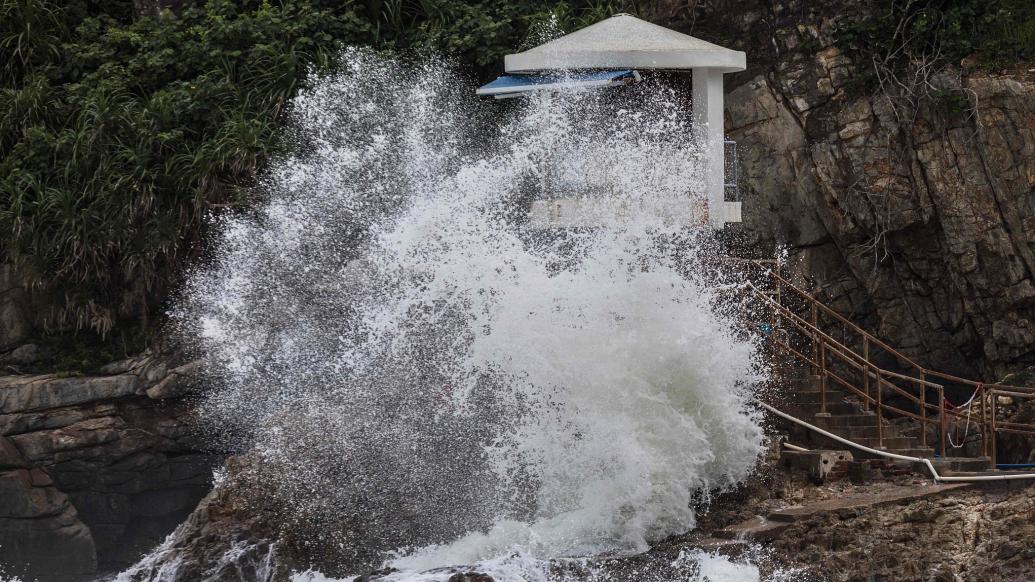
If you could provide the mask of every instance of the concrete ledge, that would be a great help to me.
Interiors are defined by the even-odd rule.
[[[852,453],[846,450],[829,450],[793,451],[786,450],[781,453],[781,462],[786,468],[803,470],[807,472],[810,479],[817,483],[844,478],[847,474],[849,465],[854,459]]]

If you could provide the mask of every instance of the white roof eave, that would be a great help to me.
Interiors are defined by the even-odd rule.
[[[554,70],[587,69],[641,69],[689,70],[696,68],[715,68],[725,73],[740,72],[746,69],[746,55],[742,51],[723,50],[719,51],[654,51],[624,50],[581,52],[559,52],[553,53],[528,51],[505,56],[505,69],[507,73],[515,73]]]
[[[520,53],[507,55],[505,59],[505,70],[509,73],[524,73],[541,71],[587,69],[649,69],[689,70],[697,68],[718,69],[725,73],[743,71],[747,67],[745,54],[624,14],[620,14]]]

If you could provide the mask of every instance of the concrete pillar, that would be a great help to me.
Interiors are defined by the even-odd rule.
[[[730,214],[736,213],[732,206],[740,206],[735,203],[727,207],[725,200],[724,152],[725,148],[724,126],[723,73],[715,68],[692,68],[692,103],[694,123],[698,133],[697,137],[705,150],[705,190],[708,204],[709,222],[714,229],[721,229],[725,223],[740,220]]]

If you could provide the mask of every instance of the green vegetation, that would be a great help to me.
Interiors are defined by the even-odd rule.
[[[54,307],[50,322],[60,330],[91,330],[102,337],[123,327],[148,328],[186,265],[202,253],[207,213],[237,211],[248,206],[257,174],[279,145],[278,130],[286,106],[310,71],[333,67],[343,45],[362,44],[389,50],[433,48],[455,56],[483,77],[539,23],[555,21],[563,28],[578,27],[619,11],[637,12],[632,2],[444,2],[437,0],[369,0],[362,2],[322,0],[203,1],[137,0],[0,0],[0,260],[25,266]],[[156,7],[149,16],[137,13],[140,6]]]
[[[988,68],[1002,67],[1021,60],[1035,58],[1035,3],[1030,0],[877,0],[874,17],[865,19],[848,18],[841,30],[840,40],[847,49],[858,54],[900,59],[937,58],[949,63],[958,63],[966,57],[974,56],[980,66]]]
[[[44,356],[40,361],[30,366],[21,368],[21,372],[41,372],[52,371],[65,376],[73,376],[98,373],[102,366],[140,354],[149,344],[152,334],[147,330],[139,326],[117,328],[103,335],[90,329],[81,330],[73,334],[42,334],[33,342],[40,347]]]
[[[918,69],[923,80],[938,67],[948,64],[959,64],[965,59],[972,59],[972,66],[990,70],[1006,68],[1020,61],[1035,59],[1035,3],[1031,0],[875,0],[873,17],[864,19],[846,18],[839,34],[841,47],[861,65],[860,70],[864,75],[860,88],[873,89],[881,75],[892,74],[901,79],[916,79]]]

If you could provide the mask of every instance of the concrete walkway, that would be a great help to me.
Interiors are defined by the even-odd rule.
[[[969,483],[893,486],[876,493],[863,493],[829,499],[802,506],[790,507],[770,512],[766,517],[758,516],[714,532],[714,539],[708,542],[714,546],[720,540],[750,541],[764,543],[775,539],[794,522],[809,519],[811,517],[844,511],[855,511],[885,505],[939,495],[943,493],[973,486]]]

